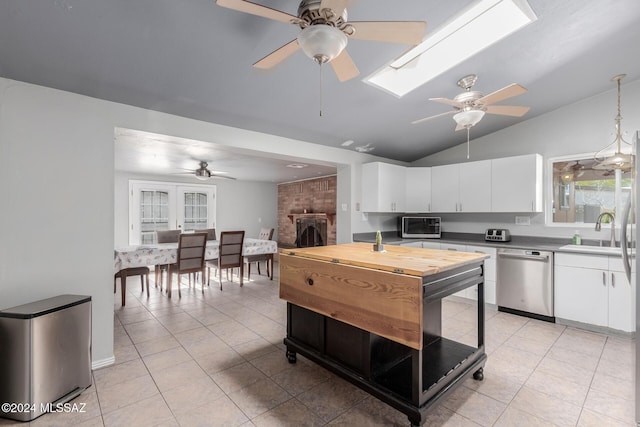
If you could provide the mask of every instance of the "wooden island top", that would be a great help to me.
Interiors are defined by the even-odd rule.
[[[293,249],[282,251],[283,254],[373,269],[415,276],[425,277],[466,265],[488,258],[486,254],[419,248],[391,245],[385,245],[385,252],[373,252],[371,243],[350,243],[346,244]]]

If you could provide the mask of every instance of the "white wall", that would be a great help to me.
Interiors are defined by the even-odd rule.
[[[359,163],[383,160],[376,156],[228,127],[100,100],[71,93],[0,78],[0,219],[5,228],[0,239],[0,309],[6,308],[65,293],[92,295],[93,301],[93,362],[95,367],[113,361],[113,255],[115,227],[121,228],[124,206],[115,202],[116,178],[114,172],[114,128],[122,127],[288,156],[292,153],[304,153],[302,159],[329,162],[338,166],[338,206],[347,205],[347,210],[337,209],[338,243],[350,242],[354,223],[354,207],[361,194],[352,190],[359,182]],[[237,188],[219,183],[218,196],[221,201],[246,190],[258,201],[258,187],[253,183],[237,183]],[[247,212],[246,218],[225,214],[219,209],[219,226],[232,228],[252,222],[257,228],[255,213]],[[272,190],[268,188],[261,196],[267,198]],[[273,202],[278,201],[274,189]]]
[[[548,179],[548,158],[575,154],[594,153],[613,141],[615,128],[614,118],[617,112],[617,92],[612,83],[612,90],[528,120],[489,135],[471,141],[471,161],[534,153],[538,153],[544,156],[545,178],[544,194],[546,200],[550,190]],[[457,214],[443,214],[443,231],[482,233],[488,228],[504,227],[509,229],[515,235],[548,236],[570,238],[579,227],[583,237],[595,239],[608,238],[609,230],[604,227],[602,232],[595,232],[592,226],[550,226],[545,223],[545,214],[531,214],[531,226],[515,226],[515,214]],[[622,128],[626,140],[631,142],[633,133],[640,128],[640,80],[622,85],[621,92]],[[444,164],[466,162],[466,143],[413,162],[410,166],[432,166]],[[482,120],[492,120],[488,115]]]
[[[216,180],[207,182],[216,186],[216,229],[218,233],[227,230],[244,230],[247,237],[257,237],[261,227],[275,228],[274,240],[277,240],[277,185],[273,183],[245,181]],[[129,180],[138,180],[167,182],[167,176],[158,176],[115,172],[115,192],[114,205],[115,215],[114,238],[116,247],[128,245],[128,227],[129,213],[128,200]],[[171,181],[182,183],[193,184],[193,180],[187,177],[176,177]]]

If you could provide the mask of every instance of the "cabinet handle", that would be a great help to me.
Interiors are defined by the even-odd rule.
[[[611,273],[611,281],[612,287],[615,287],[615,277],[614,273]]]
[[[431,205],[429,202],[428,207],[428,212],[432,211],[431,210]]]
[[[462,203],[460,203],[460,212],[464,211],[463,210],[462,207]]]
[[[603,286],[606,286],[606,274],[603,270],[602,274]]]

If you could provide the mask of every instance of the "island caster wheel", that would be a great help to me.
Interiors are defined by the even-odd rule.
[[[483,368],[481,368],[474,372],[473,376],[474,380],[481,381],[483,380],[484,376],[483,372]]]
[[[286,356],[289,363],[292,364],[296,363],[297,360],[296,353],[292,351],[288,350],[286,352]]]

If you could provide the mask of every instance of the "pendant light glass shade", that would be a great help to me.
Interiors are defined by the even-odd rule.
[[[596,163],[593,167],[595,169],[604,169],[608,170],[615,169],[619,169],[626,172],[632,168],[634,161],[634,157],[632,154],[623,152],[622,143],[629,145],[629,151],[631,151],[631,145],[623,139],[621,129],[621,119],[622,121],[620,102],[620,92],[621,80],[627,75],[621,74],[612,78],[613,81],[617,82],[617,114],[615,118],[615,138],[613,142],[597,152],[594,156]],[[615,153],[607,156],[606,153],[612,149],[615,146]]]
[[[343,51],[347,44],[347,37],[342,31],[330,25],[320,24],[308,26],[301,30],[297,38],[298,43],[306,55],[321,64],[329,62],[335,58]]]
[[[481,110],[465,110],[467,111],[462,111],[454,115],[453,118],[458,125],[465,128],[473,127],[482,119],[485,114],[485,112]]]

